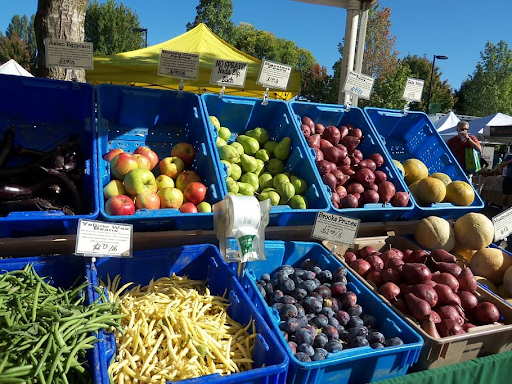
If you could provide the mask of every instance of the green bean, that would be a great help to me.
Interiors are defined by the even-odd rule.
[[[25,384],[26,382],[24,379],[20,378],[18,378],[0,377],[0,383],[3,384]]]
[[[40,371],[48,356],[50,351],[51,346],[54,344],[53,335],[52,333],[49,337],[49,339],[46,346],[41,358],[36,368],[35,375]]]
[[[63,352],[62,350],[59,350],[54,358],[47,378],[49,383],[51,383],[53,379],[53,377],[57,368],[57,364],[58,364],[60,359]]]
[[[29,364],[29,365],[18,366],[16,367],[10,368],[6,370],[2,373],[2,377],[4,377],[13,376],[13,377],[25,375],[29,373],[33,368],[33,365]]]
[[[9,357],[9,353],[6,353],[6,354],[3,359],[0,363],[0,372],[1,374],[6,365]]]

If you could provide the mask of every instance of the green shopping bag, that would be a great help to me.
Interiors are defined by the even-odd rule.
[[[481,170],[480,157],[480,153],[476,150],[472,148],[465,148],[465,153],[466,171],[473,173],[479,172]]]

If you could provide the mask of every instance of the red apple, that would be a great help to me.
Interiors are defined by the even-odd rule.
[[[195,157],[196,152],[192,144],[185,142],[180,142],[172,147],[171,152],[171,156],[173,156],[181,158],[187,167],[191,166]]]
[[[137,159],[139,169],[144,169],[149,170],[151,169],[151,165],[149,159],[145,156],[141,154],[135,154],[134,152],[133,156]]]
[[[192,182],[202,182],[202,180],[196,172],[190,170],[186,170],[182,172],[181,172],[176,179],[175,184],[176,188],[177,188],[183,192],[188,184]]]
[[[160,207],[163,208],[172,208],[179,209],[183,203],[183,193],[177,188],[168,187],[160,190],[157,193],[160,199],[161,204]]]
[[[140,154],[146,156],[149,160],[151,165],[150,170],[153,170],[158,163],[159,162],[159,158],[156,152],[155,152],[150,148],[147,146],[142,146],[137,148],[136,148],[133,153],[136,154]]]
[[[124,180],[125,175],[132,170],[138,169],[138,164],[137,160],[134,155],[126,152],[123,152],[116,155],[110,162],[110,167],[111,175],[116,179],[120,180]]]
[[[124,152],[124,150],[120,148],[115,148],[110,150],[105,154],[103,155],[103,159],[109,162],[113,159],[116,155]]]
[[[155,192],[157,191],[157,187],[155,177],[151,170],[145,169],[134,169],[125,175],[124,182],[124,186],[127,193],[131,196],[137,196],[145,190],[149,190]]]
[[[206,186],[200,182],[191,182],[185,187],[184,191],[184,195],[187,201],[191,202],[196,205],[202,202],[205,198],[207,190]]]
[[[185,165],[184,161],[180,158],[175,156],[166,157],[160,161],[159,166],[161,173],[170,177],[175,180],[179,174],[185,169]]]
[[[198,210],[196,206],[191,202],[184,202],[179,209],[181,213],[198,213]]]
[[[105,203],[105,212],[109,215],[117,216],[126,215],[133,215],[135,212],[135,205],[133,201],[129,196],[123,195],[119,195],[109,198]]]
[[[135,207],[138,209],[159,209],[161,204],[160,198],[156,192],[149,190],[145,190],[137,195],[135,199]]]

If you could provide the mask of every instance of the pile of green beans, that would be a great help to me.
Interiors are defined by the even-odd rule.
[[[120,328],[119,320],[122,315],[114,314],[115,308],[108,303],[102,291],[98,290],[100,297],[91,305],[85,305],[87,281],[78,285],[82,277],[78,277],[76,282],[68,290],[52,286],[50,278],[38,276],[32,264],[27,264],[23,269],[0,274],[0,383],[91,383],[91,372],[86,356],[86,351],[92,348],[98,340],[97,333],[100,329],[108,330],[112,327]]]

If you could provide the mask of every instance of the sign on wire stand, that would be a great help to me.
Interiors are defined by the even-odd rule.
[[[94,69],[93,60],[93,44],[89,42],[75,42],[64,40],[46,38],[44,42],[45,46],[45,51],[46,67],[48,68],[55,67],[92,70]]]
[[[310,237],[322,240],[326,240],[335,244],[343,244],[351,246],[354,242],[354,239],[357,235],[360,222],[360,219],[352,218],[325,212],[318,212]]]
[[[211,73],[210,82],[212,84],[216,84],[220,86],[239,87],[244,87],[247,73],[248,66],[248,62],[241,62],[225,60],[216,59],[213,66]]]
[[[495,234],[494,237],[494,241],[502,240],[507,238],[512,232],[512,208],[510,208],[505,211],[493,217],[492,221],[494,225]]]
[[[263,61],[258,79],[257,78],[257,83],[262,85],[268,88],[281,89],[286,90],[288,85],[291,73],[292,67],[288,65],[273,62],[269,61]]]
[[[77,233],[75,249],[75,254],[84,256],[99,257],[113,256],[118,257],[132,257],[132,248],[133,226],[129,224],[109,223],[100,221],[80,219]]]
[[[200,56],[199,54],[165,50],[161,50],[158,68],[158,75],[161,76],[173,77],[181,79],[194,80],[198,79],[199,60]]]
[[[348,71],[344,87],[344,92],[363,99],[369,100],[373,87],[375,78],[353,71]]]
[[[422,93],[424,85],[424,80],[411,78],[407,78],[403,96],[402,98],[410,102],[421,102]]]

